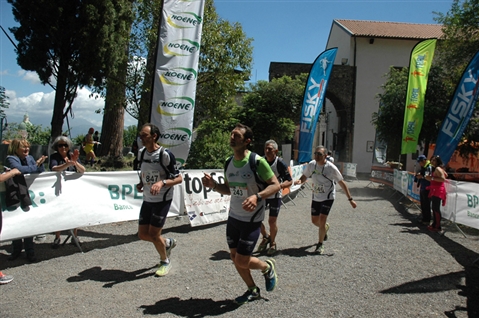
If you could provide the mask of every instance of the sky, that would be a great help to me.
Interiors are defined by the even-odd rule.
[[[219,17],[232,23],[239,23],[248,38],[253,38],[253,68],[251,82],[267,79],[270,62],[283,62],[312,63],[319,54],[325,50],[333,19],[343,19],[436,24],[433,12],[447,13],[452,4],[452,0],[446,1],[437,0],[433,1],[396,1],[378,0],[374,1],[352,0],[347,1],[337,0],[330,1],[318,0],[215,0],[215,6]],[[5,87],[10,105],[5,111],[8,122],[21,122],[26,112],[31,122],[46,127],[50,125],[53,107],[54,95],[53,89],[41,84],[36,73],[23,70],[17,65],[14,47],[0,29],[0,86]],[[78,134],[86,134],[86,130],[91,126],[100,131],[103,116],[94,112],[103,106],[104,100],[89,98],[90,92],[82,88],[73,104],[74,118],[69,118],[73,138]],[[15,39],[8,29],[19,25],[14,21],[10,3],[5,0],[0,0],[0,24],[15,42]],[[136,125],[137,121],[130,116],[125,115],[125,126]]]

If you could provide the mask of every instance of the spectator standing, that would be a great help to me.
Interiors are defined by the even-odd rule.
[[[14,139],[10,144],[7,151],[6,165],[11,169],[17,168],[22,174],[40,173],[45,171],[43,164],[47,156],[42,156],[36,160],[29,154],[30,146],[29,142],[25,139]],[[20,255],[23,247],[24,247],[27,258],[31,263],[36,261],[34,250],[34,244],[33,237],[30,237],[22,239],[13,240],[12,243],[13,251],[9,258],[11,260],[17,259]]]
[[[278,231],[277,220],[282,203],[282,189],[289,188],[292,184],[292,179],[287,166],[282,159],[277,156],[278,150],[278,144],[273,140],[268,140],[265,144],[265,157],[280,184],[280,190],[265,200],[266,207],[269,207],[269,216],[268,221],[270,232],[268,235],[265,224],[261,223],[261,234],[264,236],[258,248],[257,252],[262,252],[267,249],[267,255],[272,256],[277,252],[276,238]],[[269,249],[267,248],[269,243]]]
[[[446,203],[446,189],[444,183],[447,177],[447,173],[444,171],[442,159],[438,155],[431,157],[431,164],[433,167],[433,173],[430,175],[425,177],[426,180],[430,181],[430,185],[428,188],[429,192],[429,196],[431,200],[433,215],[433,223],[427,228],[433,232],[441,232],[441,214],[440,210],[441,200],[443,207]]]
[[[328,150],[326,159],[331,162],[334,163],[334,156],[333,158],[332,153],[333,152],[329,151]]]
[[[79,157],[79,150],[75,149],[73,152],[69,151],[73,148],[73,143],[68,137],[64,136],[59,136],[53,141],[51,148],[54,152],[54,153],[50,155],[49,166],[50,171],[65,171],[76,172],[82,174],[85,172],[85,167],[81,163]],[[55,234],[55,238],[52,247],[56,249],[60,246],[61,240],[61,232],[57,231]],[[78,245],[82,244],[78,239],[76,227],[73,231],[73,235],[71,239],[71,243]]]
[[[302,185],[310,176],[312,179],[312,188],[313,196],[311,208],[311,220],[313,224],[319,228],[319,240],[315,248],[314,253],[323,255],[324,251],[323,241],[327,240],[327,232],[330,226],[326,221],[335,199],[336,189],[336,182],[340,185],[347,197],[352,207],[356,208],[357,204],[353,199],[345,182],[337,167],[331,162],[326,159],[326,150],[322,145],[315,148],[314,157],[315,159],[307,164],[300,179],[295,182],[295,184]]]
[[[420,189],[420,203],[422,216],[421,223],[424,225],[429,226],[431,221],[431,200],[429,197],[429,192],[428,187],[430,186],[430,182],[424,177],[431,175],[432,171],[432,167],[429,160],[428,161],[425,155],[418,156],[417,161],[420,165],[420,169],[415,176],[414,180],[417,184]]]
[[[140,210],[138,231],[138,235],[141,240],[152,242],[160,256],[160,262],[155,276],[166,276],[171,268],[170,253],[177,243],[175,239],[169,238],[165,239],[161,235],[173,197],[174,185],[182,183],[183,178],[175,166],[176,162],[176,158],[169,150],[162,147],[157,143],[160,135],[160,131],[158,127],[150,123],[146,123],[142,128],[140,132],[140,137],[144,148],[140,149],[141,156],[140,167],[141,173],[140,178],[140,182],[137,186],[137,190],[143,193],[143,202]]]
[[[0,175],[0,182],[4,182],[9,179],[13,178],[14,176],[19,175],[22,173],[17,169],[16,168],[12,169],[7,168],[5,172],[1,174]],[[6,284],[12,281],[13,281],[14,277],[3,273],[0,270],[0,284]],[[2,211],[0,211],[0,233],[1,235],[2,225]]]
[[[263,261],[251,255],[259,237],[261,225],[265,215],[265,202],[262,198],[267,198],[276,193],[280,190],[279,183],[272,170],[264,158],[259,157],[258,161],[254,160],[258,165],[256,170],[259,176],[267,183],[267,187],[262,190],[256,180],[255,173],[249,164],[250,156],[255,155],[247,149],[253,138],[253,131],[247,126],[238,123],[230,134],[230,145],[233,150],[234,154],[227,162],[224,173],[225,183],[220,185],[210,175],[205,173],[202,182],[204,186],[224,195],[231,195],[230,207],[226,230],[226,237],[230,252],[230,256],[240,276],[246,284],[248,289],[243,295],[236,298],[235,303],[243,304],[260,298],[260,289],[256,285],[252,276],[251,270],[261,270],[264,276],[267,291],[274,291],[277,281],[274,259]]]

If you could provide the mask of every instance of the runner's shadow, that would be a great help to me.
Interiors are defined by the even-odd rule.
[[[78,282],[90,280],[94,281],[105,282],[109,282],[102,286],[105,288],[110,288],[117,284],[140,279],[151,277],[152,273],[147,273],[156,266],[131,272],[127,272],[119,270],[102,270],[102,268],[98,266],[80,272],[77,276],[70,277],[66,280],[69,282]]]
[[[227,300],[215,301],[211,299],[197,299],[191,298],[187,300],[182,300],[177,297],[161,300],[152,305],[144,305],[139,307],[143,309],[143,315],[156,315],[170,313],[177,316],[188,317],[195,317],[218,316],[235,310],[239,307],[231,300]]]
[[[227,260],[231,260],[230,253],[227,251],[221,250],[211,255],[210,260],[216,261]]]
[[[278,250],[278,254],[281,254],[293,257],[303,257],[313,255],[317,255],[312,252],[313,251],[307,251],[309,250],[315,246],[316,245],[309,245],[307,246],[295,248],[283,249],[279,251]]]

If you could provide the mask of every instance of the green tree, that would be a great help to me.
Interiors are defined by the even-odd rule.
[[[78,87],[89,86],[104,86],[104,80],[117,66],[123,54],[118,48],[122,43],[116,42],[123,37],[117,33],[122,29],[121,25],[130,19],[130,12],[121,8],[129,8],[130,0],[67,0],[7,0],[12,4],[14,18],[21,25],[10,29],[18,41],[17,62],[23,69],[37,72],[43,84],[50,84],[54,78],[56,82],[55,99],[51,124],[52,128],[51,134],[52,138],[61,134],[64,117],[72,110],[72,105]]]
[[[221,121],[230,118],[235,110],[231,108],[231,103],[237,98],[238,92],[244,92],[245,81],[249,80],[252,66],[252,38],[247,38],[239,23],[232,23],[219,17],[217,13],[212,0],[207,0],[205,4],[203,31],[199,62],[199,70],[195,111],[195,127],[201,122],[205,120]]]
[[[155,70],[156,54],[158,35],[158,27],[160,20],[162,9],[162,0],[137,0],[134,4],[135,19],[132,25],[132,30],[130,38],[129,57],[126,94],[127,98],[127,104],[126,111],[133,117],[138,119],[138,129],[149,120],[150,113],[152,81]]]
[[[205,4],[202,34],[196,95],[194,127],[204,120],[221,120],[230,118],[232,114],[231,104],[239,91],[244,91],[244,82],[249,79],[252,66],[252,39],[246,37],[239,23],[232,24],[220,18],[215,9],[213,0],[207,0]],[[137,19],[133,25],[130,55],[129,90],[129,103],[127,111],[139,120],[139,126],[146,122],[149,115],[151,100],[151,79],[153,78],[159,17],[158,13],[161,12],[161,0],[153,1],[138,1],[136,7]],[[138,104],[139,92],[141,92],[140,101]]]
[[[284,76],[280,78],[274,79],[270,82],[264,81],[260,81],[255,84],[251,84],[249,92],[244,95],[242,108],[238,108],[239,113],[235,116],[243,123],[251,127],[254,133],[255,139],[253,146],[254,151],[263,154],[264,142],[269,139],[273,139],[280,144],[293,138],[296,125],[299,123],[305,84],[307,80],[307,74],[302,74],[294,78],[288,76]]]
[[[408,68],[399,69],[392,67],[386,75],[386,81],[381,87],[384,92],[377,95],[380,104],[379,111],[372,114],[372,124],[375,126],[378,139],[387,142],[388,146],[388,159],[395,159],[399,157],[401,150],[401,139],[397,136],[402,136],[406,98],[406,94],[408,79]],[[442,68],[433,65],[430,70],[427,89],[425,99],[423,123],[419,138],[419,142],[424,142],[428,150],[428,144],[436,140],[440,124],[446,113],[449,101],[448,99],[450,87],[445,84],[444,75]]]
[[[138,134],[137,127],[132,125],[124,129],[123,136],[123,143],[125,147],[130,147],[137,138]]]
[[[48,145],[49,143],[51,131],[49,127],[45,128],[42,125],[28,124],[26,126],[27,136],[27,140],[33,145]],[[8,140],[23,138],[19,131],[20,131],[20,125],[24,126],[24,123],[9,123],[8,128],[4,132],[3,139]]]
[[[195,141],[192,145],[186,167],[188,169],[221,169],[224,165],[225,160],[231,153],[231,149],[229,145],[229,141],[230,133],[222,131],[216,130],[209,134],[207,134],[202,138]]]

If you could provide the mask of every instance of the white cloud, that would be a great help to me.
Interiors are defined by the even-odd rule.
[[[51,122],[55,95],[54,91],[46,93],[41,92],[37,92],[24,97],[19,97],[15,91],[9,90],[4,91],[8,97],[9,107],[5,112],[7,116],[8,122],[21,122],[25,114],[28,114],[30,121],[34,124],[41,125],[44,127],[49,127]],[[104,105],[104,99],[100,97],[96,98],[90,96],[91,92],[88,89],[84,88],[78,90],[77,95],[73,103],[73,119],[70,115],[68,119],[71,128],[82,126],[91,126],[97,129],[101,129],[103,114],[97,114],[94,110],[103,109]],[[126,113],[125,118],[125,126],[136,125],[137,121]],[[64,130],[68,129],[66,120],[64,120]],[[79,134],[84,132],[75,132]]]
[[[37,73],[35,72],[27,71],[23,73],[25,74],[21,74],[22,79],[27,81],[31,83],[32,84],[41,84],[41,82]]]

